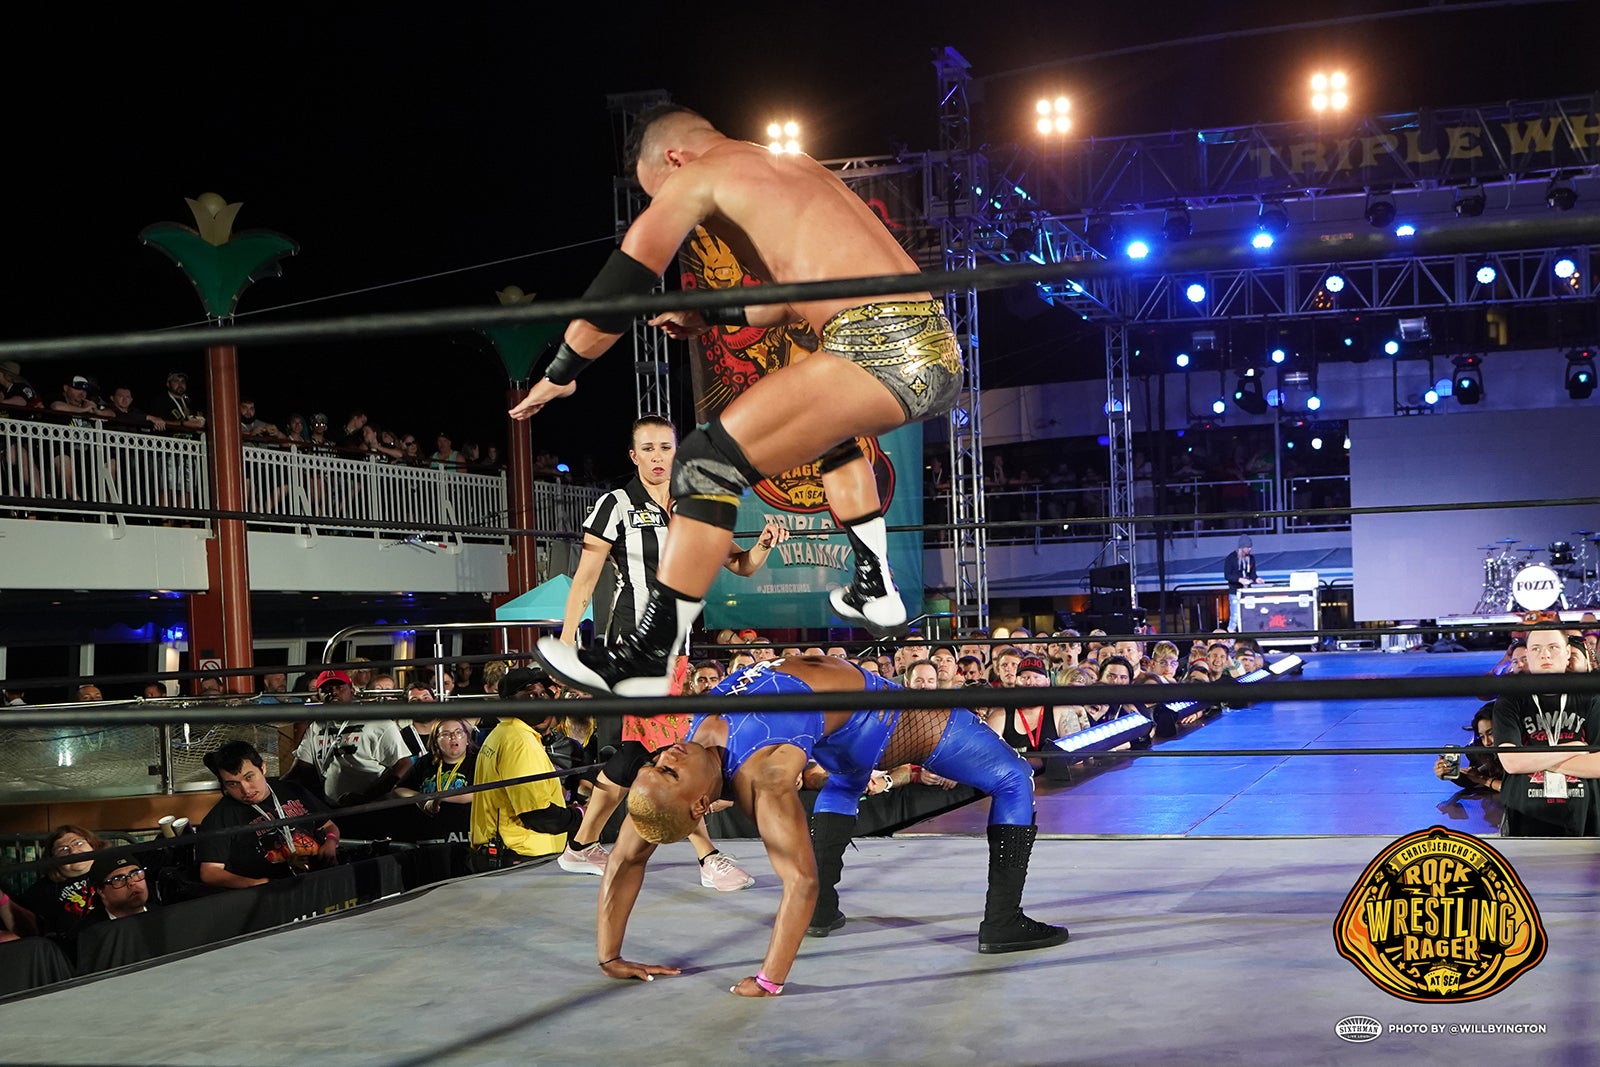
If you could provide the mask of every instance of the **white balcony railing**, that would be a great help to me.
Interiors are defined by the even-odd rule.
[[[162,514],[172,508],[209,508],[205,441],[112,429],[15,418],[0,418],[0,495],[28,498],[27,512],[85,514],[82,505],[105,504],[109,509],[98,517]]]
[[[505,541],[508,509],[505,475],[448,471],[313,453],[305,450],[251,445],[244,448],[245,509],[255,515],[251,528],[343,530],[383,537],[429,531],[441,527],[482,527],[482,532],[460,531],[461,539]]]
[[[506,477],[501,473],[472,473],[412,467],[282,448],[247,445],[244,450],[245,509],[255,515],[250,528],[336,530],[387,537],[440,531],[446,537],[505,543],[508,511]],[[210,508],[206,440],[26,418],[0,416],[0,495],[26,500],[7,509],[36,516],[71,515],[110,521],[171,519],[171,508]],[[540,529],[574,531],[596,490],[546,485],[537,497],[551,524],[540,523]],[[210,526],[209,520],[178,518],[185,525]]]

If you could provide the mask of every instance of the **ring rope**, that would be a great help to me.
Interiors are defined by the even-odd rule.
[[[184,846],[239,835],[246,832],[254,833],[317,820],[337,822],[338,818],[409,806],[414,807],[423,801],[464,795],[554,778],[563,778],[603,768],[605,763],[595,763],[429,793],[415,797],[395,798],[268,820],[259,820],[240,826],[186,834],[172,839],[161,838],[133,845],[122,845],[60,857],[48,857],[25,863],[0,864],[0,877],[35,870],[44,870],[123,852],[145,850],[156,844],[163,847]]]
[[[1583,695],[1600,694],[1600,673],[1545,675],[1524,674],[1308,680],[1276,678],[1267,686],[1227,686],[1219,691],[1218,682],[1163,684],[1159,704],[1189,701],[1243,705],[1272,702],[1327,700],[1382,700],[1461,697],[1484,701],[1500,695],[1540,695],[1555,692]],[[1061,705],[1141,703],[1129,694],[1150,692],[1136,687],[1097,684],[1088,686],[991,688],[944,690],[888,689],[879,691],[811,693],[805,700],[807,711],[829,712],[935,710],[976,706],[988,709]],[[37,712],[26,706],[6,710],[4,724],[15,727],[160,725],[166,723],[258,723],[263,721],[262,704],[251,702],[178,709],[146,707],[103,709],[93,703],[72,711]],[[718,696],[588,697],[572,712],[601,719],[628,716],[761,713],[794,711],[794,695],[743,695],[734,698]],[[549,700],[495,702],[494,707],[508,714],[539,710],[551,715]]]
[[[442,333],[579,318],[652,315],[671,310],[704,310],[751,305],[751,289],[689,290],[598,298],[578,298],[509,306],[492,306],[362,315],[293,322],[190,328],[160,332],[120,333],[0,342],[0,358],[58,359],[80,358],[87,352],[151,352],[238,345],[357,339],[421,333]],[[762,304],[786,304],[843,297],[974,289],[984,290],[1060,280],[1107,278],[1152,271],[1131,261],[1089,260],[1066,263],[985,265],[977,268],[762,285],[759,294]],[[1566,247],[1600,241],[1600,215],[1571,219],[1497,221],[1459,229],[1419,231],[1414,237],[1398,238],[1383,233],[1363,234],[1320,249],[1316,264],[1367,260],[1394,255],[1415,256],[1476,253],[1552,245]],[[1164,273],[1263,267],[1260,255],[1232,240],[1225,245],[1190,241],[1165,253],[1160,269]]]

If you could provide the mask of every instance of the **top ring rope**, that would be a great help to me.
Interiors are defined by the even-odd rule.
[[[1150,272],[1174,273],[1289,265],[1288,259],[1263,259],[1257,251],[1233,241],[1191,241],[1164,253],[1157,267],[1120,260],[1093,260],[1047,264],[996,264],[977,268],[763,285],[759,289],[699,290],[542,302],[513,306],[490,306],[339,317],[326,319],[0,342],[0,358],[79,358],[89,352],[169,351],[227,345],[323,341],[427,333],[443,333],[594,316],[645,316],[671,310],[698,310],[750,306],[754,295],[767,305],[850,296],[873,296],[970,288],[984,290],[1050,281],[1095,279]],[[1583,245],[1600,242],[1600,215],[1570,219],[1494,221],[1468,227],[1421,231],[1407,239],[1380,232],[1352,235],[1348,240],[1319,246],[1307,262],[1323,263]]]
[[[1311,680],[1282,677],[1260,686],[1219,686],[1215,683],[1176,682],[1160,686],[1161,704],[1189,700],[1246,704],[1312,700],[1382,700],[1449,697],[1470,698],[1481,702],[1493,695],[1600,694],[1600,674],[1582,674],[1366,678]],[[1014,708],[1044,705],[1138,703],[1136,697],[1153,695],[1143,687],[1099,684],[1087,686],[987,688],[942,690],[889,689],[859,692],[816,692],[805,697],[806,710],[822,712],[873,710],[948,709],[952,707]],[[295,721],[323,717],[310,714],[284,715],[281,709],[267,719],[264,714],[273,706],[250,703],[178,708],[141,707],[108,709],[98,703],[38,712],[27,706],[7,708],[3,721],[6,727],[147,725],[174,722],[205,723]],[[793,694],[732,696],[590,697],[569,711],[552,711],[550,701],[496,701],[473,706],[503,718],[525,710],[538,710],[546,714],[578,714],[599,718],[641,715],[794,711]],[[297,710],[310,713],[318,709],[309,705]]]

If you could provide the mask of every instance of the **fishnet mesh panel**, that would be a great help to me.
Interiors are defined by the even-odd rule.
[[[149,726],[120,727],[60,727],[0,729],[0,796],[11,798],[43,793],[61,801],[79,796],[143,795],[161,792],[160,776],[151,770],[160,764],[160,730]],[[216,779],[204,765],[203,757],[234,738],[250,741],[262,754],[268,775],[278,774],[278,727],[265,724],[236,724],[187,727],[173,726],[172,761],[175,788],[214,787]]]
[[[262,755],[265,775],[271,777],[279,775],[279,727],[271,724],[252,723],[245,724],[195,725],[181,724],[173,727],[172,756],[172,770],[175,788],[183,789],[197,785],[215,787],[216,778],[204,763],[205,756],[216,751],[229,741],[242,740],[250,742]]]
[[[923,763],[931,754],[947,726],[950,711],[942,709],[903,710],[878,765],[885,770],[907,763]]]

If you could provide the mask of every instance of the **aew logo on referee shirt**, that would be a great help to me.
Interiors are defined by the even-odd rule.
[[[660,512],[650,508],[630,508],[627,513],[630,527],[634,529],[657,528],[666,528],[668,521]]]
[[[1350,892],[1334,924],[1336,949],[1375,984],[1395,997],[1419,1002],[1450,1003],[1477,1000],[1496,994],[1544,958],[1547,937],[1535,904],[1508,861],[1481,839],[1439,826],[1398,839],[1375,858]]]

